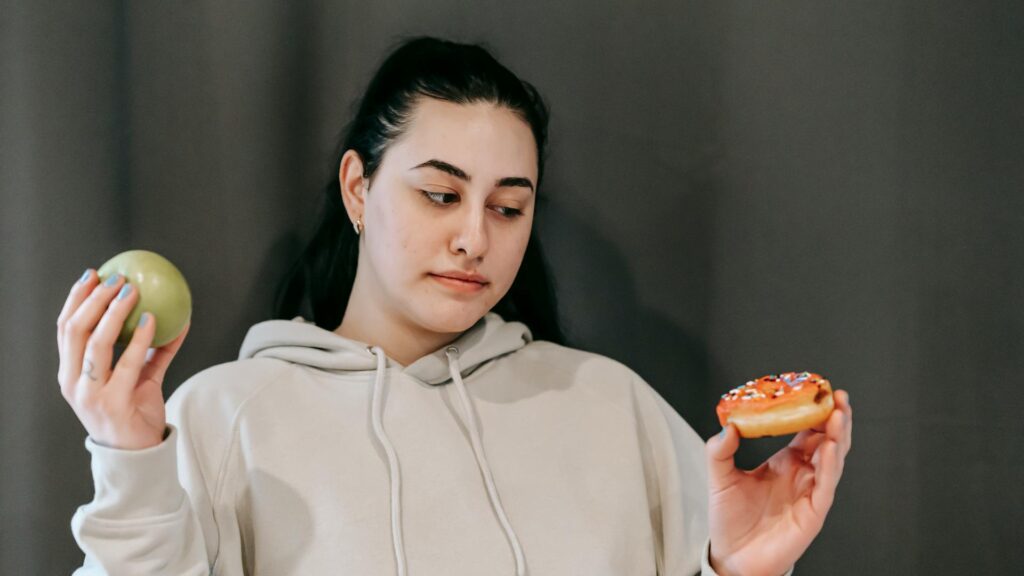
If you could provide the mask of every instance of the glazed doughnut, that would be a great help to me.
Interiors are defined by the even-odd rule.
[[[769,375],[753,380],[722,395],[716,410],[720,424],[724,427],[729,423],[734,424],[743,438],[751,438],[791,434],[820,424],[828,418],[834,407],[832,391],[829,381],[818,374],[807,372],[789,372],[777,375]]]

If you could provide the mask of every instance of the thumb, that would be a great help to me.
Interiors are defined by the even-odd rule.
[[[709,484],[712,490],[722,490],[731,484],[732,477],[737,471],[735,465],[734,456],[739,446],[739,434],[733,425],[727,424],[722,431],[707,441],[706,448],[709,476]]]

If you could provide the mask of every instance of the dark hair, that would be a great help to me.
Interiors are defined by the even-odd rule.
[[[342,156],[349,148],[356,151],[364,164],[364,177],[370,178],[379,167],[385,151],[405,130],[419,98],[426,97],[462,104],[486,102],[507,108],[523,119],[531,128],[537,147],[538,173],[535,202],[539,206],[547,139],[548,109],[536,89],[503,66],[482,46],[458,43],[427,37],[418,37],[401,42],[383,62],[370,82],[353,119],[344,129],[334,152],[325,193],[321,219],[311,240],[280,284],[275,300],[275,317],[287,319],[302,314],[322,328],[334,331],[341,323],[353,286],[358,258],[358,237],[351,226],[342,200],[338,172]],[[549,272],[536,233],[532,232],[518,273],[508,293],[491,309],[509,321],[521,321],[529,327],[535,339],[565,344],[565,339],[558,320],[555,294]]]

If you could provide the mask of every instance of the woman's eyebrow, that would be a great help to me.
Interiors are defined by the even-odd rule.
[[[447,162],[436,159],[431,159],[409,169],[414,170],[422,168],[433,168],[449,174],[467,182],[471,182],[471,177],[463,170]],[[499,179],[494,186],[499,187],[524,187],[534,191],[534,187],[532,183],[528,178],[522,177],[505,177]]]

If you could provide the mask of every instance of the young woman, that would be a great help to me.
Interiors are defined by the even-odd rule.
[[[547,112],[538,94],[479,47],[422,38],[403,43],[381,64],[340,144],[322,222],[281,292],[281,318],[254,325],[245,338],[239,360],[204,370],[179,387],[164,406],[160,384],[185,335],[146,356],[156,322],[149,314],[113,367],[113,342],[138,295],[120,278],[101,284],[91,268],[73,288],[58,321],[61,391],[87,429],[96,494],[73,515],[72,530],[86,558],[78,574],[396,574],[779,575],[789,570],[824,525],[850,444],[852,412],[845,392],[836,391],[837,409],[821,429],[805,431],[753,473],[734,468],[739,433],[730,426],[706,444],[638,374],[612,359],[563,346],[545,266],[532,227],[543,175]]]

